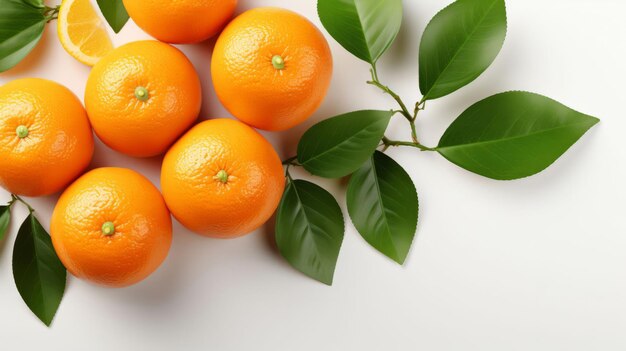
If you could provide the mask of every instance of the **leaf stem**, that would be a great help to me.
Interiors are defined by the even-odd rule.
[[[411,129],[411,133],[412,139],[414,143],[419,144],[419,142],[417,138],[417,134],[416,129],[415,122],[414,120],[410,122]]]
[[[424,110],[425,108],[426,101],[423,97],[420,101],[415,104],[413,119],[416,120],[419,113],[419,111]]]
[[[411,136],[414,144],[419,145],[416,128],[415,122],[418,114],[421,109],[425,101],[424,97],[416,104],[412,115],[399,95],[392,90],[387,86],[381,83],[378,74],[375,62],[371,67],[370,72],[373,80],[366,82],[369,84],[375,86],[381,90],[385,93],[389,95],[397,102],[401,109],[402,110],[394,111],[400,113],[406,118],[410,125],[411,131]]]
[[[290,165],[299,166],[299,164],[297,162],[297,155],[292,157],[291,157],[283,161],[282,162],[283,165]]]
[[[301,166],[297,161],[297,155],[292,157],[291,157],[283,161],[282,162],[283,166],[286,166],[285,173],[286,178],[290,181],[292,181],[292,179],[289,170],[291,166]]]
[[[422,151],[434,151],[437,149],[435,148],[428,147],[423,145],[418,142],[407,142],[388,139],[387,137],[383,137],[382,141],[384,146],[383,152],[384,151],[390,147],[394,147],[403,146],[412,147],[420,149]]]
[[[58,14],[60,10],[61,5],[57,5],[59,6],[53,7],[45,6],[43,10],[43,14],[47,22],[58,19]]]
[[[372,64],[371,72],[372,80],[366,83],[377,87],[385,93],[389,95],[397,102],[401,109],[402,114],[409,122],[413,122],[413,118],[409,112],[406,106],[398,94],[397,94],[388,87],[380,82],[375,64]]]
[[[35,210],[24,200],[19,196],[11,193],[12,199],[9,203],[9,206],[12,206],[15,202],[19,202],[26,206],[31,214],[35,212]]]

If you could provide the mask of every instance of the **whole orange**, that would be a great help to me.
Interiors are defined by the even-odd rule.
[[[232,16],[237,4],[237,0],[179,0],[173,1],[151,0],[123,0],[124,4],[129,15],[139,27],[157,39],[169,43],[182,44],[197,43],[208,39],[216,34],[227,22]]]
[[[99,61],[92,70],[88,78],[85,95],[85,102],[89,118],[98,137],[107,145],[113,149],[132,156],[149,157],[164,153],[171,144],[193,124],[199,115],[202,96],[199,78],[192,64],[182,52],[170,45],[154,41],[139,41],[119,47]]]
[[[275,8],[257,8],[244,13],[232,21],[221,34],[216,44],[212,60],[212,76],[216,92],[223,105],[236,117],[245,123],[260,129],[276,131],[285,130],[300,124],[312,115],[320,105],[325,97],[331,80],[333,65],[332,57],[327,41],[319,30],[305,18],[291,11]]]
[[[203,122],[194,127],[171,148],[166,155],[162,166],[161,181],[162,189],[165,200],[174,217],[190,230],[206,236],[220,238],[231,238],[244,235],[258,228],[270,218],[278,205],[284,189],[284,176],[281,161],[270,143],[254,130],[240,122],[227,119],[218,119]]]
[[[134,284],[146,278],[160,266],[167,256],[172,240],[172,223],[170,214],[159,191],[149,180],[132,170],[119,168],[100,168],[87,173],[71,185],[61,196],[54,210],[51,221],[51,237],[55,250],[65,267],[75,276],[99,284],[115,287],[121,287]]]
[[[28,196],[41,196],[59,192],[83,172],[89,164],[93,155],[94,147],[93,133],[82,104],[70,90],[56,83],[41,79],[19,79],[0,87],[0,185],[11,193]]]

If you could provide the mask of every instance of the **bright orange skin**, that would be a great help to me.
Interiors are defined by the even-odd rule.
[[[157,0],[123,0],[124,4],[130,16],[138,26],[152,36],[161,41],[177,44],[187,44],[201,42],[214,36],[228,21],[233,16],[238,0],[171,0],[167,1]]]
[[[281,161],[270,143],[253,129],[238,121],[226,119],[216,119],[198,124],[179,140],[166,155],[162,166],[161,181],[164,198],[174,217],[190,230],[202,235],[218,238],[232,238],[241,236],[257,229],[269,219],[279,204],[284,188],[284,176]],[[214,177],[223,169],[228,175],[226,184]]]
[[[62,190],[85,170],[92,158],[94,150],[93,133],[82,104],[70,90],[56,83],[41,79],[19,79],[0,87],[0,186],[12,193],[27,196],[41,196],[53,194]],[[28,136],[22,139],[18,137],[16,130],[21,124],[28,128]]]
[[[98,137],[107,145],[113,149],[131,156],[142,157],[150,157],[163,154],[175,140],[195,122],[200,112],[202,96],[199,78],[192,64],[182,52],[170,45],[154,41],[141,41],[131,43],[118,48],[98,62],[89,75],[85,96],[85,102],[89,118]],[[136,87],[143,87],[148,90],[149,98],[145,101],[139,100],[135,94]]]
[[[316,111],[325,98],[331,79],[333,68],[332,56],[327,41],[319,30],[305,18],[291,11],[275,8],[257,8],[244,13],[232,21],[221,34],[216,44],[212,60],[212,75],[215,89],[220,100],[230,113],[245,123],[260,129],[276,131],[286,130],[305,121]],[[282,70],[275,68],[271,59],[277,54],[283,58],[285,66]]]
[[[54,210],[51,221],[51,237],[55,250],[65,267],[75,276],[95,283],[112,287],[122,287],[134,284],[146,278],[158,268],[168,255],[172,239],[172,223],[170,214],[161,195],[155,186],[143,176],[129,169],[117,168],[100,168],[87,173],[70,186],[61,196]],[[103,234],[102,228],[103,224],[110,221],[115,225],[115,234],[108,236]]]

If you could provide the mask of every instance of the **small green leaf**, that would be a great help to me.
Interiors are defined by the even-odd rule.
[[[46,22],[43,5],[40,1],[34,0],[25,1],[21,0],[0,0],[0,72],[6,71],[18,64],[23,59],[28,55],[41,39]]]
[[[15,243],[13,254],[13,275],[18,290],[24,301],[34,314],[49,327],[63,297],[66,283],[66,270],[57,256],[51,242],[50,236],[31,213],[20,227]]]
[[[276,228],[276,242],[282,256],[295,268],[310,277],[328,285],[332,285],[334,273],[344,234],[344,219],[340,208],[333,196],[322,188],[312,183],[302,180],[289,181],[277,213]]]
[[[477,103],[461,114],[446,131],[439,143],[437,151],[452,162],[472,172],[491,178],[501,180],[511,180],[530,176],[542,171],[552,164],[592,127],[600,121],[596,118],[580,113],[544,96],[526,92],[507,92],[490,97]]]
[[[129,16],[126,10],[122,0],[97,0],[98,5],[103,15],[115,33],[119,33],[125,25],[129,19]]]
[[[329,33],[347,50],[360,59],[373,64],[377,61],[392,44],[397,36],[401,26],[403,13],[402,0],[318,0],[318,12],[321,22]]]
[[[368,110],[354,112],[327,119],[311,127],[303,136],[298,146],[298,161],[311,174],[328,178],[338,178],[346,176],[357,170],[368,159],[378,146],[383,137],[393,112],[387,111],[376,111]]]
[[[8,229],[10,223],[11,215],[10,206],[0,206],[0,241],[2,241]]]
[[[492,63],[500,51],[505,39],[507,26],[505,0],[458,0],[444,9],[435,16],[428,25],[421,40],[419,59],[420,81],[420,88],[425,100],[435,99],[449,94],[463,87],[478,78]]]
[[[382,253],[400,264],[404,263],[409,251],[415,235],[418,219],[419,206],[418,197],[415,187],[410,177],[404,169],[390,157],[381,152],[376,151],[365,165],[351,176],[347,192],[347,205],[350,216],[356,228],[367,242]]]

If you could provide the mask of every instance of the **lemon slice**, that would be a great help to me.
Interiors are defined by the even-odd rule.
[[[60,9],[58,16],[58,34],[62,45],[69,54],[82,63],[91,66],[95,65],[100,59],[108,53],[113,50],[113,45],[110,39],[104,22],[97,13],[89,0],[63,0]]]

